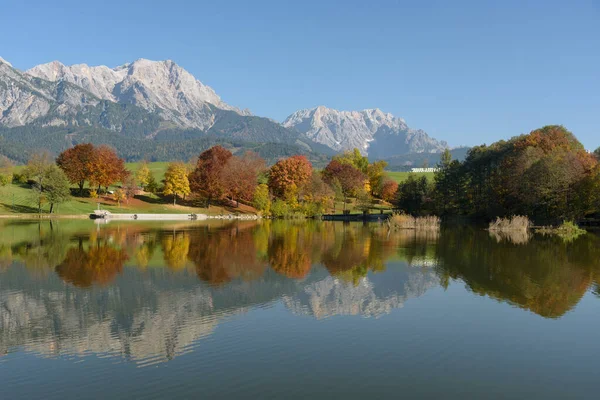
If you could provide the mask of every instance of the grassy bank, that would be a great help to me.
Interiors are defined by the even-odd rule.
[[[403,182],[408,178],[409,174],[413,174],[414,176],[419,177],[425,176],[431,182],[432,182],[434,177],[434,173],[432,172],[424,172],[416,173],[401,171],[389,171],[386,175],[398,183],[402,183]]]
[[[145,194],[136,197],[118,206],[115,201],[108,196],[103,196],[96,199],[72,196],[68,202],[55,206],[55,215],[60,216],[77,216],[88,215],[100,205],[102,209],[115,213],[146,213],[150,214],[171,213],[200,213],[210,215],[214,215],[234,213],[249,213],[255,211],[251,208],[241,205],[237,207],[213,206],[207,207],[193,207],[189,204],[173,205],[171,197],[162,197],[151,194]],[[32,190],[26,185],[10,184],[0,188],[0,215],[15,217],[38,215],[38,210],[32,195]],[[47,215],[49,206],[45,205],[43,209],[43,215]]]

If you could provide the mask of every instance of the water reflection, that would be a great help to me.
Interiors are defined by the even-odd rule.
[[[403,306],[408,299],[417,298],[436,286],[447,287],[453,281],[464,284],[472,291],[533,312],[544,317],[558,318],[572,309],[591,286],[598,288],[600,243],[597,236],[586,235],[569,244],[547,236],[530,238],[527,244],[493,238],[486,233],[468,229],[444,231],[440,233],[389,232],[384,226],[355,224],[260,222],[158,225],[148,224],[111,224],[93,227],[88,221],[60,223],[6,223],[1,227],[0,258],[0,354],[23,348],[41,355],[96,354],[134,361],[143,365],[168,360],[197,346],[225,319],[256,307],[269,307],[279,301],[291,312],[320,319],[340,315],[379,317]]]
[[[590,234],[584,235],[571,243],[566,242],[555,236],[537,236],[525,245],[519,240],[500,240],[469,230],[446,230],[436,248],[437,270],[443,281],[453,278],[462,280],[473,292],[507,302],[545,317],[554,318],[560,317],[573,308],[592,285],[600,283],[600,241],[597,235]]]

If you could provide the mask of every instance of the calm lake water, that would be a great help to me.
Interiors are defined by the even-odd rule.
[[[250,222],[177,224],[111,223],[99,226],[90,221],[22,222],[0,221],[0,397],[4,399],[127,398],[443,398],[588,399],[600,396],[600,238],[592,233],[568,242],[556,237],[496,237],[472,228],[445,230],[440,233],[391,232],[376,224]]]

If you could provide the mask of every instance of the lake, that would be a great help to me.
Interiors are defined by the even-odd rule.
[[[133,222],[97,224],[92,221],[0,221],[0,397],[4,399],[127,398],[313,398],[576,399],[596,398],[600,392],[600,237],[592,233],[570,240],[547,236],[494,236],[483,230],[467,227],[431,232],[392,232],[379,224],[225,221],[164,224]]]

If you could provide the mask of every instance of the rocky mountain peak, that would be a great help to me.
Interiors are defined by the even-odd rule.
[[[1,56],[0,58],[0,64],[6,64],[11,67],[12,67],[12,63],[11,65],[8,61],[4,60]]]
[[[360,149],[363,154],[378,158],[396,154],[411,152],[440,152],[448,145],[444,142],[440,142],[431,138],[423,131],[409,128],[404,120],[393,115],[376,108],[359,111],[341,111],[321,106],[315,108],[299,110],[292,114],[283,122],[284,126],[296,129],[318,143],[323,144],[337,151],[348,150],[355,148]]]
[[[158,111],[164,119],[171,121],[182,127],[206,129],[213,124],[210,111],[211,105],[221,109],[234,111],[242,115],[249,115],[249,112],[240,110],[223,102],[213,89],[205,85],[184,69],[171,60],[155,61],[142,58],[115,68],[104,66],[89,66],[85,64],[66,66],[58,61],[36,66],[28,70],[25,74],[53,82],[63,81],[75,84],[101,99],[132,104],[150,111]]]

